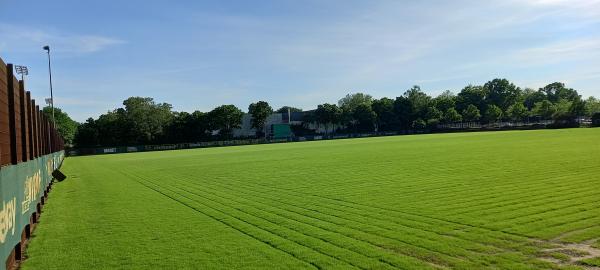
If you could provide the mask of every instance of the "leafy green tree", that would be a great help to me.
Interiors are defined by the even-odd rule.
[[[194,142],[205,140],[209,139],[211,130],[211,122],[209,118],[209,114],[204,112],[198,111],[194,111],[190,116],[189,121],[190,121],[187,125],[192,138],[191,141]]]
[[[257,129],[257,135],[264,133],[265,124],[266,120],[273,112],[272,108],[267,102],[263,101],[258,101],[258,102],[250,104],[248,109],[250,114],[252,115],[252,127]]]
[[[435,107],[431,97],[424,93],[419,86],[414,86],[408,90],[401,96],[396,98],[394,102],[394,110],[399,128],[406,130],[413,128],[415,128],[415,121],[419,119],[426,124],[426,119],[434,115],[439,116],[439,111],[431,109]]]
[[[492,104],[493,105],[488,105],[488,107],[485,113],[485,119],[490,122],[496,122],[502,119],[503,113],[501,108],[497,106]]]
[[[570,112],[572,118],[574,118],[580,116],[584,116],[586,113],[586,106],[585,101],[582,100],[579,96],[573,100],[572,101],[571,105],[569,108],[569,114]]]
[[[356,128],[357,126],[357,131],[362,132],[370,132],[374,130],[375,122],[377,115],[372,109],[372,105],[366,104],[361,104],[357,106],[354,110],[353,114],[353,118],[356,119],[357,123]]]
[[[71,119],[67,113],[63,111],[59,108],[55,107],[54,110],[54,118],[56,121],[56,128],[58,132],[66,144],[72,144],[79,124],[75,121]],[[52,114],[52,108],[49,106],[45,106],[42,111],[50,121],[53,121]]]
[[[417,130],[421,130],[426,128],[427,127],[427,123],[423,119],[419,118],[415,120],[414,120],[412,124],[412,128],[416,129]]]
[[[444,112],[445,112],[452,108],[456,109],[456,104],[457,96],[449,90],[447,90],[442,93],[433,99],[435,106],[439,111]]]
[[[546,93],[542,91],[536,91],[530,88],[526,88],[523,92],[523,97],[524,101],[523,102],[525,106],[526,106],[528,110],[532,110],[536,103],[540,102],[547,99]]]
[[[316,116],[316,110],[311,110],[313,111],[308,111],[307,113],[303,114],[302,119],[302,125],[304,129],[308,129],[310,128],[310,124],[315,123],[318,125],[320,124]]]
[[[546,93],[547,99],[553,103],[556,104],[562,100],[571,101],[575,100],[579,96],[576,90],[570,88],[566,88],[564,84],[559,82],[555,82],[547,85],[539,90]]]
[[[364,104],[370,106],[371,106],[373,100],[371,96],[366,94],[360,93],[353,94],[348,94],[343,98],[338,101],[338,106],[342,112],[341,119],[341,123],[346,125],[353,130],[356,131],[358,121],[355,117],[355,111],[357,107]]]
[[[593,126],[598,127],[600,127],[600,112],[597,112],[592,115],[592,122]]]
[[[131,123],[128,121],[126,112],[124,108],[120,108],[108,112],[99,116],[95,123],[98,130],[98,144],[104,146],[118,146],[141,143],[136,140],[137,133],[134,133]]]
[[[447,109],[445,113],[444,112],[443,121],[446,123],[451,123],[458,122],[462,121],[463,118],[462,117],[454,108],[451,108]],[[475,107],[474,107],[475,109],[477,108]]]
[[[469,85],[462,89],[460,93],[457,95],[456,104],[456,108],[458,111],[462,111],[466,110],[469,105],[473,105],[477,107],[480,112],[485,110],[486,106],[486,101],[488,94],[487,89],[481,86],[477,86]]]
[[[426,122],[426,127],[432,129],[436,129],[440,122],[440,120],[438,119],[428,119]]]
[[[585,102],[585,108],[586,116],[590,116],[590,117],[597,113],[600,113],[600,100],[595,98],[595,97],[590,96]]]
[[[162,136],[164,131],[163,128],[167,126],[173,118],[172,107],[169,103],[155,103],[153,98],[145,97],[130,97],[124,101],[126,120],[130,126],[129,133],[133,136],[135,141],[143,143],[149,143],[153,142],[158,138]]]
[[[571,121],[572,117],[573,117],[570,110],[572,106],[573,102],[569,101],[565,99],[560,99],[558,103],[555,104],[556,111],[552,114],[552,119],[557,120],[567,121]]]
[[[481,117],[481,114],[479,109],[474,105],[473,104],[469,104],[463,112],[462,115],[464,120],[470,122],[475,121],[479,121]]]
[[[77,130],[75,134],[73,143],[79,147],[94,147],[99,145],[99,131],[96,122],[93,118],[88,118],[85,122],[79,125]]]
[[[189,124],[191,121],[191,114],[184,112],[173,112],[173,119],[165,129],[165,135],[162,142],[175,143],[189,142],[193,141],[193,137],[191,134]]]
[[[208,122],[206,118],[207,114],[199,111],[196,111],[190,114],[186,112],[174,112],[174,117],[171,123],[166,128],[166,133],[165,138],[160,142],[165,143],[175,143],[196,142],[209,139],[208,133],[209,129]]]
[[[425,116],[426,117],[420,117],[428,120],[430,119],[434,119],[441,120],[444,116],[444,112],[441,111],[434,106],[432,104],[429,108],[428,106]]]
[[[529,116],[529,110],[522,104],[524,103],[515,103],[508,108],[506,113],[511,119],[517,121],[521,121],[525,119]]]
[[[394,113],[395,117],[400,129],[407,130],[412,127],[412,122],[411,118],[412,112],[412,107],[409,99],[404,96],[399,96],[394,101]]]
[[[404,95],[408,100],[411,107],[410,112],[411,112],[410,116],[410,120],[414,121],[419,118],[426,118],[429,111],[432,106],[432,98],[422,91],[420,87],[415,85],[410,89],[405,92]]]
[[[416,85],[395,99],[383,98],[375,100],[369,95],[361,93],[350,94],[339,100],[339,106],[331,104],[322,104],[316,110],[305,112],[303,130],[307,131],[310,126],[305,123],[315,123],[325,126],[328,133],[336,123],[346,125],[348,130],[359,131],[371,131],[375,126],[378,131],[418,129],[428,127],[433,129],[441,122],[474,121],[480,120],[484,111],[486,121],[498,121],[504,117],[519,120],[525,118],[528,114],[545,119],[557,119],[562,123],[573,122],[577,116],[594,116],[600,111],[600,103],[594,96],[583,101],[574,89],[567,88],[561,83],[552,83],[536,91],[528,88],[522,91],[506,79],[495,79],[482,86],[467,85],[456,96],[448,90],[433,99]],[[230,138],[234,128],[240,128],[243,112],[232,105],[223,105],[208,113],[197,112],[173,112],[169,103],[155,103],[152,98],[132,97],[123,102],[124,107],[102,114],[97,120],[89,119],[78,127],[71,140],[78,146],[114,146],[153,143],[167,143]],[[253,127],[261,129],[272,110],[267,102],[262,101],[250,105],[249,110],[253,117]],[[69,127],[67,114],[57,116],[57,121],[64,121],[68,124],[59,124],[59,127]],[[285,106],[277,111],[284,113],[301,109]],[[58,131],[69,141],[69,130]],[[212,137],[213,131],[218,131],[221,137]],[[43,111],[48,114],[48,108]]]
[[[532,113],[533,115],[541,117],[543,119],[551,119],[553,115],[556,111],[556,107],[551,101],[547,100],[543,100],[543,101],[535,103],[533,110],[532,108]]]
[[[372,96],[371,96],[367,94],[359,93],[355,93],[353,94],[348,94],[343,98],[338,101],[338,107],[342,109],[351,113],[353,113],[354,109],[360,105],[363,104],[371,105],[373,100]]]
[[[377,100],[373,100],[372,105],[372,109],[376,115],[376,124],[378,131],[388,131],[393,130],[393,125],[395,121],[394,108],[394,100],[385,97]]]
[[[211,127],[211,130],[218,130],[221,137],[227,138],[231,138],[233,134],[233,129],[240,127],[242,122],[243,112],[238,108],[234,105],[221,105],[208,113],[207,117]]]
[[[520,89],[506,79],[495,79],[488,82],[483,86],[486,90],[487,94],[486,101],[489,106],[491,104],[499,107],[502,111],[506,111],[509,106],[517,102],[520,98],[522,94]]]
[[[288,113],[288,111],[291,112],[302,112],[303,110],[299,108],[288,106],[284,106],[274,111],[277,113]]]
[[[432,98],[422,91],[420,87],[415,85],[404,93],[401,97],[397,97],[394,103],[394,109],[399,127],[406,130],[415,128],[415,121],[419,119],[418,124],[422,122],[425,126],[428,120],[438,120],[442,117],[442,113],[436,108]]]
[[[321,124],[325,125],[326,133],[328,133],[328,131],[332,126],[341,122],[342,111],[339,107],[334,104],[324,103],[326,104],[319,105],[315,111],[315,119],[317,124]]]
[[[96,121],[88,121],[81,127],[81,131],[78,140],[78,144],[82,144],[92,145],[92,143],[104,146],[114,146],[129,145],[149,143],[159,143],[166,139],[166,129],[170,124],[173,119],[174,115],[171,109],[171,105],[166,103],[155,103],[152,98],[138,97],[130,97],[123,102],[124,108],[119,108],[101,115]],[[90,129],[96,129],[95,132]]]

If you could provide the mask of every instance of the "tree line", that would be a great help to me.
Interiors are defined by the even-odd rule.
[[[157,103],[150,97],[130,97],[123,102],[123,107],[113,110],[101,115],[96,119],[90,118],[80,125],[72,142],[79,147],[104,146],[115,146],[149,144],[176,143],[231,139],[233,135],[233,130],[241,126],[244,112],[234,105],[221,105],[208,112],[195,111],[191,113],[172,111],[172,105],[165,103]],[[259,101],[250,105],[248,111],[252,116],[252,126],[258,130],[257,136],[263,135],[266,118],[274,112],[270,105],[264,101]],[[283,107],[279,111],[288,111],[288,107]],[[298,108],[291,108],[292,111],[298,111]]]
[[[451,91],[446,91],[434,97],[427,94],[418,86],[414,86],[398,97],[374,99],[371,95],[360,93],[349,94],[334,104],[325,103],[318,105],[316,109],[304,112],[303,125],[294,129],[309,131],[307,125],[315,125],[324,129],[326,133],[337,132],[341,133],[435,129],[439,124],[462,122],[474,122],[487,123],[499,121],[534,121],[551,119],[566,126],[575,124],[578,116],[592,117],[596,124],[600,124],[600,100],[593,97],[583,99],[577,91],[558,82],[549,84],[537,90],[518,87],[506,79],[494,79],[482,85],[467,85],[456,94]],[[66,142],[72,143],[79,147],[116,146],[147,144],[178,143],[229,139],[233,137],[233,130],[240,127],[244,113],[241,109],[233,105],[221,105],[208,112],[195,111],[190,113],[174,111],[169,103],[158,103],[148,97],[130,97],[124,101],[122,107],[101,115],[97,119],[89,118],[83,123],[76,123],[60,110],[57,118],[59,129]],[[302,112],[299,108],[287,106],[274,110],[265,100],[249,104],[248,113],[252,115],[252,127],[256,128],[258,138],[264,135],[266,119],[273,113]]]
[[[435,97],[429,96],[418,86],[413,87],[394,99],[387,98],[375,99],[368,95],[362,93],[350,94],[339,100],[338,104],[323,104],[318,106],[310,121],[323,125],[325,129],[333,131],[334,126],[339,128],[335,132],[362,132],[434,129],[440,124],[446,124],[460,122],[471,122],[490,123],[501,121],[555,120],[563,126],[572,126],[577,124],[577,117],[591,117],[595,114],[600,113],[600,101],[593,97],[583,100],[576,90],[566,87],[563,83],[557,82],[549,84],[537,90],[529,88],[522,89],[505,79],[494,79],[482,85],[469,85],[465,87],[457,94],[447,90]]]

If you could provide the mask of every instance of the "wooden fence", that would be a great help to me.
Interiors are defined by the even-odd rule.
[[[24,82],[16,77],[14,73],[14,66],[11,64],[6,64],[0,57],[0,166],[13,165],[23,162],[29,161],[41,156],[56,152],[64,149],[64,143],[50,120],[41,112],[39,107],[31,97],[30,91],[26,91]]]
[[[24,82],[19,80],[14,73],[14,68],[13,64],[6,64],[0,57],[0,217],[0,262],[3,258],[6,263],[0,263],[0,270],[16,269],[21,260],[24,249],[33,229],[37,223],[53,179],[52,173],[60,166],[64,157],[64,143],[53,125],[31,98],[31,93],[26,90]]]

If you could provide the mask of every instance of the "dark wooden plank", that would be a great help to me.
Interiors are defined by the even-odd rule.
[[[18,81],[15,85],[16,80],[14,76],[14,69],[12,64],[8,64],[7,67],[8,93],[9,115],[10,146],[11,164],[18,164],[21,160],[20,151],[21,153],[20,144],[20,122],[18,118],[20,114],[20,107],[18,103],[18,95],[19,91],[18,87]]]
[[[23,162],[22,153],[22,137],[21,114],[21,102],[20,93],[21,91],[19,81],[13,75],[13,85],[14,89],[13,95],[14,109],[15,143],[15,151],[17,163]]]
[[[6,71],[6,65],[2,58],[0,58],[0,72],[1,72],[5,73]]]
[[[35,105],[35,100],[33,104],[35,108],[33,111],[34,116],[35,120],[35,134],[36,132],[35,139],[36,151],[37,155],[36,156],[38,157],[42,155],[41,151],[40,128],[39,109],[39,105]]]
[[[10,164],[11,162],[10,130],[9,123],[10,123],[8,90],[7,79],[6,68],[4,64],[0,58],[0,77],[4,77],[4,80],[0,84],[2,86],[0,92],[0,165],[4,166]],[[5,67],[2,70],[1,67]]]
[[[26,91],[26,102],[27,110],[26,108],[27,116],[27,125],[28,133],[27,131],[28,141],[28,152],[29,160],[31,160],[35,158],[34,152],[33,135],[34,137],[33,130],[33,125],[32,106],[31,93],[28,91]]]
[[[21,152],[23,161],[30,161],[29,154],[29,129],[27,109],[27,104],[28,100],[26,98],[24,82],[19,80],[20,96],[20,110],[21,132]]]

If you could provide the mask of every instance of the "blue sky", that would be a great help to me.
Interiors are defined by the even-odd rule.
[[[585,96],[600,96],[600,1],[560,0],[420,1],[354,1],[350,0],[264,1],[81,1],[71,0],[35,1],[0,0],[0,56],[7,62],[29,66],[28,88],[39,101],[48,95],[46,59],[41,47],[48,44],[52,47],[55,97],[55,105],[65,109],[75,120],[82,121],[118,107],[128,96],[150,96],[159,101],[173,104],[175,110],[209,110],[221,104],[235,104],[245,111],[251,101],[266,100],[274,107],[290,105],[308,109],[325,102],[334,103],[347,93],[365,92],[377,97],[396,97],[416,83],[433,96],[447,89],[457,92],[467,84],[480,84],[497,77],[508,78],[521,87],[537,88],[554,81],[562,81]]]

